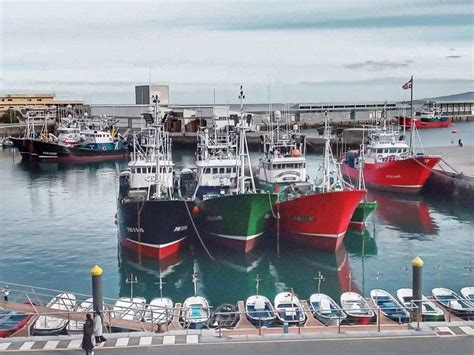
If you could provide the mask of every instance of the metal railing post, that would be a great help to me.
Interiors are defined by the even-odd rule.
[[[377,306],[377,327],[379,333],[381,330],[380,312],[380,307]]]
[[[341,333],[341,315],[339,311],[338,314],[338,333]]]
[[[448,303],[448,322],[451,322],[451,300],[449,300]]]
[[[262,327],[261,323],[261,319],[259,319],[259,336],[263,335],[261,333],[261,327]]]

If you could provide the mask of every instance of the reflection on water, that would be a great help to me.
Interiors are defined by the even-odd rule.
[[[349,274],[350,268],[348,254],[343,246],[335,253],[327,253],[309,249],[283,245],[279,255],[271,251],[272,247],[267,245],[259,247],[256,252],[241,255],[222,250],[211,249],[214,260],[202,251],[191,248],[184,249],[178,256],[160,262],[145,258],[141,259],[125,250],[119,250],[120,296],[130,296],[130,285],[125,281],[132,273],[138,277],[138,282],[134,287],[134,294],[146,297],[148,301],[160,294],[157,284],[160,272],[165,281],[164,294],[177,302],[183,302],[185,298],[192,295],[193,291],[191,276],[194,272],[199,276],[198,293],[207,297],[211,304],[215,306],[223,303],[244,300],[250,295],[255,293],[255,280],[258,274],[260,279],[260,293],[272,299],[277,293],[293,289],[301,298],[307,298],[316,291],[316,282],[314,278],[320,270],[326,279],[322,286],[323,291],[334,297],[350,289],[357,291],[358,287],[354,283],[349,287],[350,281]],[[294,272],[296,267],[305,272]]]
[[[378,206],[374,213],[384,220],[386,224],[404,232],[411,233],[411,237],[416,237],[422,234],[424,238],[429,235],[436,234],[439,228],[430,214],[430,211],[427,205],[423,200],[421,196],[415,196],[395,194],[385,192],[371,191],[368,194],[368,200],[378,202]]]
[[[346,233],[344,240],[344,244],[348,252],[361,257],[377,255],[377,244],[375,238],[371,235],[370,231],[366,228],[363,232],[359,232],[350,230]]]
[[[383,193],[370,192],[369,199],[378,201],[380,206],[368,219],[368,229],[362,234],[348,232],[343,247],[336,253],[327,253],[289,244],[281,244],[279,255],[273,238],[268,238],[251,253],[245,256],[216,248],[210,249],[215,261],[211,260],[200,247],[189,247],[174,257],[160,262],[139,258],[118,250],[117,231],[114,221],[116,210],[117,182],[119,171],[126,166],[126,162],[108,162],[77,165],[53,164],[36,165],[20,163],[19,155],[13,156],[11,151],[0,151],[0,280],[86,293],[90,293],[90,268],[97,263],[104,269],[104,294],[108,297],[128,296],[131,290],[125,280],[132,273],[139,277],[134,293],[149,299],[159,296],[158,277],[161,272],[164,277],[164,294],[179,303],[194,292],[191,277],[194,271],[199,275],[199,293],[208,297],[212,305],[243,300],[255,292],[255,279],[258,274],[262,280],[260,291],[272,300],[278,292],[292,288],[303,300],[318,289],[315,277],[320,270],[325,277],[321,290],[338,300],[340,293],[352,288],[367,294],[371,288],[382,287],[393,293],[397,288],[410,285],[410,272],[404,271],[416,254],[425,260],[424,292],[428,294],[439,284],[456,290],[473,283],[474,272],[467,269],[470,260],[474,260],[474,207],[459,207],[442,199],[422,196],[402,197]],[[193,150],[174,150],[173,155],[178,168],[192,164],[194,159]],[[308,171],[313,177],[321,158],[317,155],[310,155],[308,161]],[[435,268],[438,264],[443,266],[439,273]],[[378,271],[382,273],[377,281],[375,276]],[[351,285],[349,277],[350,271],[353,277]]]

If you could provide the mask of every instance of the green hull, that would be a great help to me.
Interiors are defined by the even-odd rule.
[[[378,204],[377,202],[361,202],[357,207],[351,219],[351,222],[354,222],[363,223],[373,211],[377,208]]]
[[[254,194],[229,195],[208,199],[197,204],[200,210],[198,219],[199,229],[205,233],[213,241],[219,241],[238,248],[243,248],[247,251],[250,250],[258,237],[263,234],[266,220],[272,217],[272,210],[277,198],[276,194],[264,193],[258,193]]]

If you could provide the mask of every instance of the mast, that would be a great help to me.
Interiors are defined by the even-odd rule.
[[[158,198],[162,197],[161,196],[161,182],[160,159],[160,153],[159,149],[162,142],[161,141],[160,136],[158,119],[159,119],[159,95],[153,95],[152,97],[154,105],[154,124],[153,122],[155,136],[154,137],[154,147],[153,147],[155,154],[156,163],[155,182],[156,189],[155,193]]]
[[[413,107],[413,87],[414,85],[413,80],[413,76],[411,76],[411,78],[410,83],[411,81],[410,90],[411,94],[410,95],[410,111],[411,123],[410,144],[410,156],[413,156],[413,148],[414,130],[413,132],[415,125],[414,126]]]
[[[240,110],[241,108],[240,116],[239,139],[239,152],[240,164],[238,182],[238,193],[241,194],[245,193],[245,182],[246,178],[245,173],[245,164],[246,158],[249,165],[250,178],[251,186],[251,190],[254,194],[256,192],[255,187],[255,183],[253,179],[253,174],[250,163],[250,158],[248,152],[247,142],[246,137],[246,131],[244,119],[243,106],[243,101],[245,97],[243,90],[243,86],[241,84],[240,89],[240,93],[238,98],[240,99]]]
[[[194,295],[196,298],[197,294],[197,280],[198,282],[197,276],[194,272],[192,275],[192,281],[194,285]]]
[[[329,172],[330,166],[329,162],[330,148],[330,134],[328,120],[328,112],[326,109],[325,114],[325,126],[324,130],[325,148],[324,156],[323,173],[323,192],[327,192],[330,188],[330,183],[329,179],[330,171]]]

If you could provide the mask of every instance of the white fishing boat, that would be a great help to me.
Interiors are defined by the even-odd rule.
[[[348,317],[345,313],[330,296],[320,293],[315,293],[310,296],[310,308],[316,318],[322,323],[327,326],[337,326]]]
[[[381,289],[375,289],[370,291],[370,297],[374,304],[379,308],[381,313],[385,316],[399,323],[405,323],[409,322],[410,318],[410,314],[390,293],[385,290]]]
[[[44,316],[39,316],[33,326],[33,334],[38,335],[48,335],[59,334],[65,331],[68,324],[67,314],[64,318],[58,318],[53,316],[49,316],[43,315]],[[76,298],[74,294],[68,293],[61,293],[52,299],[46,306],[47,307],[52,309],[51,312],[55,310],[66,312],[71,312],[75,311],[76,305]]]
[[[474,302],[474,287],[463,287],[460,292],[463,298],[472,302]]]
[[[259,285],[260,279],[257,274],[256,283],[256,295],[253,295],[247,298],[245,305],[246,315],[249,321],[253,324],[260,327],[263,326],[268,326],[275,321],[276,317],[275,309],[267,297],[259,294]]]
[[[433,297],[441,304],[450,312],[455,315],[461,318],[469,320],[474,318],[474,305],[472,302],[465,300],[461,297],[455,292],[447,288],[434,288],[432,291]]]
[[[206,298],[201,296],[197,296],[197,278],[195,274],[193,274],[194,292],[194,296],[187,298],[184,302],[182,306],[181,315],[181,321],[185,328],[200,329],[208,326],[208,323],[211,316],[211,312],[209,304]]]
[[[169,298],[163,297],[162,288],[163,290],[163,283],[161,275],[160,276],[159,281],[160,297],[152,299],[150,303],[147,307],[144,318],[145,322],[150,322],[156,324],[169,324],[172,320],[173,315],[174,311],[173,306],[174,306],[172,300]]]
[[[304,310],[298,297],[293,292],[282,292],[276,295],[274,301],[274,306],[277,318],[283,323],[296,324],[302,324],[306,321],[306,316]]]
[[[354,324],[368,324],[372,322],[375,318],[375,314],[366,301],[363,296],[355,292],[344,292],[340,297],[341,304],[342,308],[346,313],[350,322]]]
[[[442,309],[441,309],[428,299],[426,296],[422,295],[422,317],[423,321],[445,321],[445,315]],[[397,297],[401,304],[410,312],[414,307],[414,303],[412,302],[413,296],[412,297],[413,292],[411,288],[402,288],[397,291]]]

